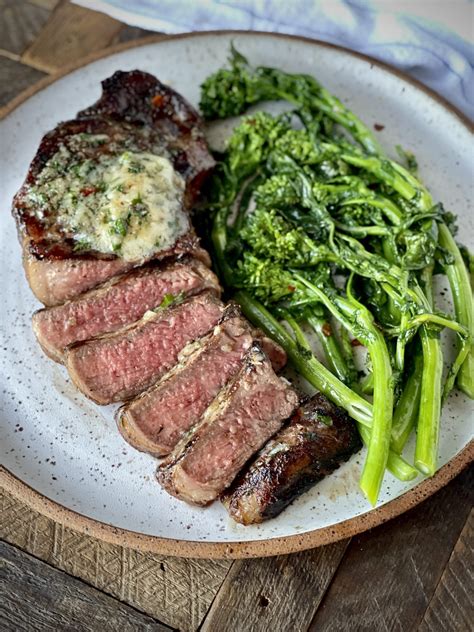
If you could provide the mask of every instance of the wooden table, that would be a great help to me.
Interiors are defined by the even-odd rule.
[[[39,514],[5,492],[1,497],[0,630],[72,630],[76,631],[201,630],[209,632],[310,631],[451,630],[469,631],[474,621],[473,534],[473,469],[469,470],[412,511],[371,532],[321,548],[288,556],[240,561],[209,561],[165,557],[105,543],[74,531]],[[147,32],[126,26],[110,18],[58,0],[0,0],[0,105],[4,105],[25,87],[90,53],[110,45],[143,36]]]

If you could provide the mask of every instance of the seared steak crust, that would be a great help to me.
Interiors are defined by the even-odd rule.
[[[77,160],[96,163],[105,157],[119,155],[126,151],[146,152],[168,158],[185,180],[184,206],[190,210],[198,195],[201,184],[214,165],[203,135],[201,119],[195,110],[178,94],[146,72],[118,72],[103,82],[103,95],[95,105],[80,113],[77,119],[62,123],[43,137],[36,155],[31,164],[25,182],[13,200],[13,214],[16,220],[24,253],[25,269],[32,288],[39,299],[47,305],[55,305],[103,282],[115,274],[131,268],[132,264],[123,260],[116,254],[106,254],[88,249],[82,243],[80,251],[73,234],[66,231],[56,220],[54,208],[44,209],[30,193],[47,164],[61,149],[69,156],[64,169],[75,169]],[[198,240],[189,222],[189,231],[177,239],[173,246],[154,253],[153,258],[160,258],[187,253],[193,253],[207,263],[210,257],[199,247]],[[88,134],[100,139],[95,143],[83,140]],[[79,273],[68,282],[68,276],[72,268]],[[50,277],[57,277],[59,285],[58,291]],[[90,195],[86,189],[83,195]],[[144,262],[136,261],[135,266]]]
[[[105,404],[130,399],[149,387],[176,364],[179,352],[188,343],[206,334],[219,320],[222,315],[224,306],[211,292],[205,292],[155,312],[147,312],[140,321],[115,333],[72,345],[66,350],[65,363],[73,381],[82,392],[99,404]]]
[[[103,95],[94,105],[78,113],[78,117],[100,117],[154,129],[165,139],[169,150],[172,154],[175,167],[186,179],[191,204],[197,197],[203,181],[215,164],[207,145],[203,132],[203,122],[199,114],[181,95],[162,83],[152,75],[139,70],[126,72],[118,71],[102,82]]]
[[[220,295],[220,289],[218,281],[214,274],[198,260],[188,258],[182,261],[171,262],[166,265],[149,264],[114,279],[62,305],[37,311],[32,318],[33,328],[38,340],[46,354],[56,361],[61,361],[65,347],[75,342],[82,341],[115,331],[140,319],[146,311],[156,308],[166,296],[190,295],[208,288]]]
[[[270,362],[258,344],[254,343],[247,352],[242,367],[230,382],[223,388],[195,426],[185,436],[157,471],[157,479],[168,492],[185,501],[199,505],[205,505],[214,500],[228,487],[245,463],[281,426],[283,422],[294,410],[298,402],[297,393],[284,381],[276,376]]]
[[[309,489],[316,483],[339,467],[340,463],[346,461],[361,448],[361,442],[354,423],[343,410],[334,405],[321,394],[317,394],[297,409],[290,421],[263,449],[254,461],[249,464],[237,478],[232,486],[223,496],[223,501],[233,519],[245,525],[258,523],[278,515],[295,499]]]

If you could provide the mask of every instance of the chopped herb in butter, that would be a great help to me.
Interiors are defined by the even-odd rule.
[[[94,161],[89,158],[79,159],[84,153],[74,151],[74,144],[68,143],[73,149],[63,147],[50,159],[40,175],[37,182],[28,192],[29,199],[40,219],[50,214],[63,231],[75,239],[77,251],[92,249],[104,253],[115,253],[125,260],[136,261],[149,257],[158,250],[171,247],[179,236],[183,235],[189,228],[188,215],[183,211],[184,181],[167,158],[149,153],[127,151],[117,155],[104,154]],[[106,142],[107,136],[79,134],[78,147],[82,144],[99,145]]]

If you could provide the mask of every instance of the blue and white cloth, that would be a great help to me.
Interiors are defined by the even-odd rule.
[[[474,47],[473,42],[474,0],[75,0],[77,4],[106,13],[115,18],[131,25],[167,33],[224,29],[258,30],[300,35],[341,45],[383,61],[406,72],[443,96],[470,118],[474,120]]]

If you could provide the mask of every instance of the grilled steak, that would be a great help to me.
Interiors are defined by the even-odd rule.
[[[44,137],[29,169],[25,183],[15,197],[13,207],[24,251],[24,262],[33,292],[48,305],[54,305],[70,298],[145,260],[184,253],[196,253],[208,261],[208,256],[200,248],[186,212],[193,205],[203,181],[214,165],[202,133],[201,121],[195,110],[181,97],[147,73],[134,71],[126,73],[119,72],[103,82],[103,96],[95,105],[79,114],[77,119],[61,123]]]
[[[250,324],[242,318],[238,309],[231,305],[226,308],[224,315],[214,330],[202,338],[186,346],[180,353],[178,364],[174,367],[151,389],[120,409],[117,417],[119,428],[125,439],[135,447],[149,452],[157,456],[168,454],[182,437],[184,433],[196,423],[219,391],[237,371],[241,365],[243,356],[252,343],[252,336]]]
[[[223,388],[195,426],[185,436],[157,471],[158,482],[171,494],[190,503],[205,505],[217,498],[230,484],[246,461],[280,428],[282,423],[294,410],[298,402],[297,394],[286,382],[276,376],[270,362],[258,344],[254,343],[247,352],[242,367],[230,382]]]
[[[206,334],[218,321],[222,315],[224,306],[211,292],[205,292],[156,312],[147,312],[140,321],[115,333],[72,345],[66,350],[65,363],[74,382],[81,391],[99,404],[106,404],[132,398],[153,384],[177,362],[179,352],[188,343]]]
[[[112,332],[141,318],[145,312],[159,306],[165,296],[190,295],[204,289],[211,289],[218,294],[220,290],[218,280],[212,272],[198,260],[189,259],[181,261],[173,262],[165,266],[149,265],[132,271],[80,296],[69,302],[59,306],[40,310],[33,315],[33,329],[45,353],[57,361],[62,361],[64,348],[74,342],[81,341]]]
[[[342,411],[319,393],[297,409],[287,426],[280,431],[263,449],[254,461],[248,465],[237,478],[231,488],[224,494],[223,501],[233,519],[245,525],[258,523],[278,515],[295,499],[324,477],[331,473],[362,447],[354,422]]]

